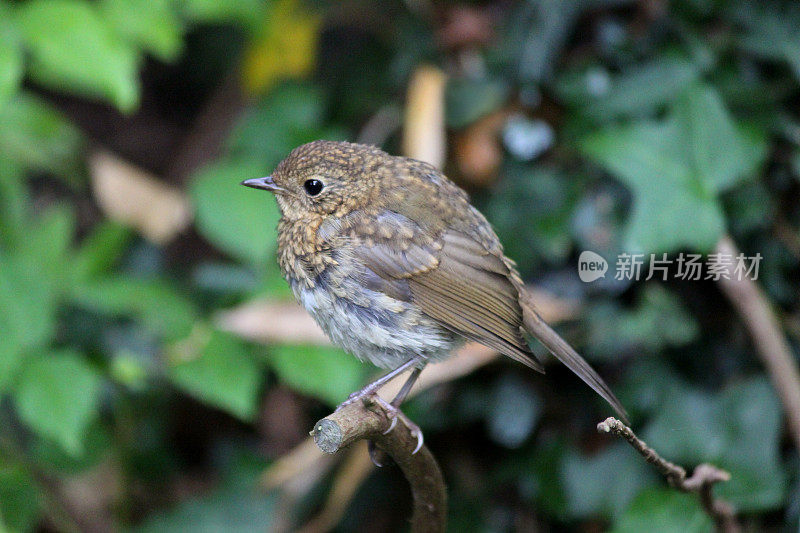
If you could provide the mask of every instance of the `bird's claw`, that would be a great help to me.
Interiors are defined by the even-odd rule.
[[[380,452],[376,447],[375,442],[369,439],[368,444],[368,453],[371,461],[376,467],[381,468],[385,466],[390,463],[382,463],[379,458],[380,454],[387,455],[381,450]]]
[[[424,443],[424,437],[422,432],[417,426],[416,429],[412,429],[412,435],[416,434],[417,438],[417,444],[416,448],[412,451],[411,455],[415,455],[422,447]]]
[[[417,437],[417,445],[411,453],[412,456],[417,453],[422,447],[424,443],[424,438],[423,433],[419,426],[413,422],[400,411],[399,408],[391,403],[387,402],[378,396],[376,396],[377,402],[381,404],[381,405],[391,417],[390,425],[382,434],[386,435],[395,429],[398,419],[402,418],[403,422],[410,431],[412,436]]]
[[[396,415],[392,417],[391,422],[389,428],[385,430],[382,434],[385,435],[389,433],[394,429],[396,425],[398,420],[398,416]]]

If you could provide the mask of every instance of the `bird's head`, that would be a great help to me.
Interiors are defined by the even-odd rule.
[[[341,215],[369,204],[376,194],[377,180],[381,174],[380,167],[394,158],[374,147],[344,142],[324,141],[315,141],[295,148],[284,160],[280,162],[271,176],[244,180],[241,185],[270,191],[275,194],[283,217],[292,220],[300,220],[306,217]]]

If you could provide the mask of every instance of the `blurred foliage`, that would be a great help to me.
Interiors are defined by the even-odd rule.
[[[216,312],[256,298],[290,299],[274,259],[277,206],[270,198],[238,186],[240,180],[267,174],[293,147],[314,139],[368,139],[396,154],[401,143],[397,119],[409,76],[423,63],[438,63],[449,76],[444,108],[451,145],[446,172],[473,194],[526,278],[582,305],[582,317],[563,332],[611,379],[645,439],[667,458],[690,467],[710,461],[733,475],[715,490],[736,505],[748,530],[797,530],[798,453],[788,445],[778,400],[739,321],[712,282],[602,279],[586,285],[576,275],[577,256],[587,248],[601,254],[709,252],[721,234],[730,234],[748,255],[763,254],[759,283],[773,300],[796,355],[800,342],[800,10],[795,2],[572,0],[445,2],[303,2],[299,0],[0,0],[0,531],[134,528],[143,531],[263,531],[273,524],[308,519],[324,501],[328,480],[290,508],[255,484],[259,471],[305,435],[312,423],[363,383],[374,370],[335,348],[256,344],[219,329]],[[627,446],[594,434],[606,408],[565,370],[549,366],[547,380],[505,361],[427,392],[407,404],[407,414],[421,425],[449,480],[452,530],[511,531],[535,526],[542,530],[707,531],[713,527],[694,497],[675,492]],[[185,192],[194,209],[194,227],[167,242],[153,243],[98,208],[88,156],[100,144]],[[407,521],[393,503],[408,499],[396,470],[371,477],[350,506],[340,531],[385,528],[403,530]],[[219,151],[203,146],[187,178],[174,155],[202,137],[198,131],[223,132]],[[490,177],[479,181],[459,162],[492,158]],[[458,141],[477,132],[490,143],[475,155],[462,153],[475,145]],[[230,104],[227,79],[242,88],[244,103]]]

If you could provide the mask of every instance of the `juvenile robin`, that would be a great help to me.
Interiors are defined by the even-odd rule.
[[[374,147],[344,142],[315,141],[296,148],[279,164],[271,176],[245,180],[242,185],[274,192],[282,215],[278,227],[278,255],[280,267],[297,298],[333,342],[356,357],[393,371],[351,396],[347,403],[376,391],[382,384],[409,369],[413,371],[391,406],[400,404],[426,364],[448,358],[464,338],[482,343],[538,371],[545,371],[526,343],[524,331],[535,337],[625,418],[624,408],[603,380],[576,351],[538,316],[513,262],[505,256],[498,238],[486,219],[470,204],[466,193],[430,164],[408,158],[392,156]]]

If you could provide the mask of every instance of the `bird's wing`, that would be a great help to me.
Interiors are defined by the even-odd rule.
[[[385,292],[403,293],[426,314],[447,328],[471,340],[477,341],[517,360],[542,373],[544,368],[535,358],[522,335],[522,310],[519,303],[519,291],[509,279],[510,270],[501,258],[491,252],[477,240],[462,232],[447,228],[434,236],[400,213],[387,210],[365,225],[353,225],[351,254],[368,269],[364,284]]]

